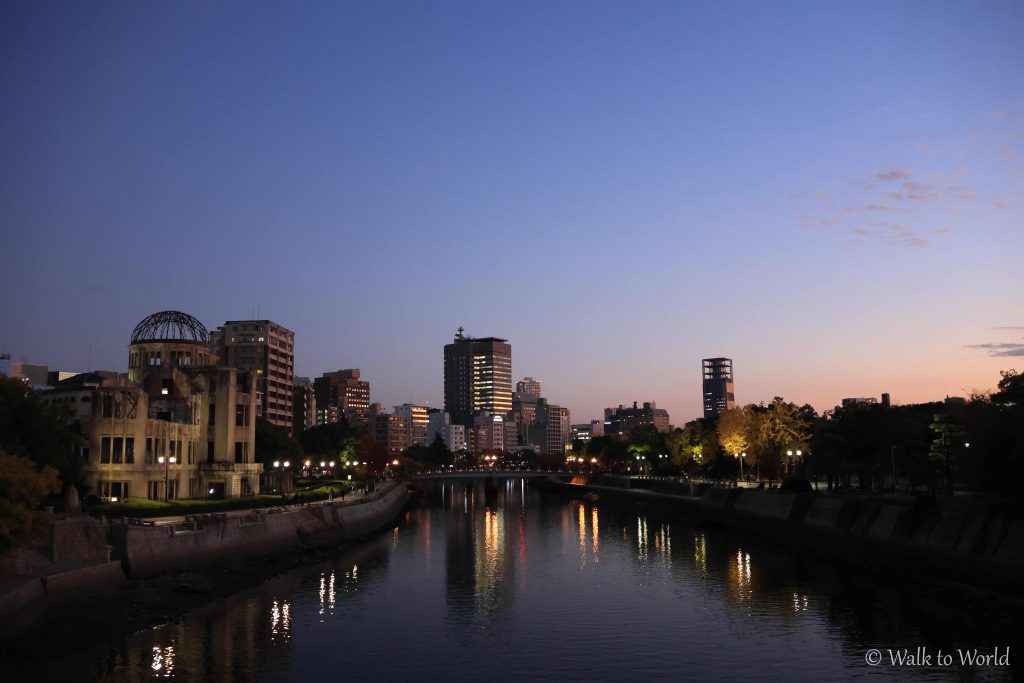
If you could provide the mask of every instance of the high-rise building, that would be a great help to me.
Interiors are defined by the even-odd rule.
[[[732,360],[728,358],[715,358],[703,359],[702,363],[703,377],[703,405],[705,418],[714,418],[723,411],[735,408]]]
[[[449,413],[454,423],[461,424],[470,429],[474,428],[474,415],[481,411],[504,417],[512,410],[511,347],[507,340],[493,337],[474,338],[463,335],[463,329],[459,328],[453,342],[444,346],[444,393],[445,411]]]
[[[293,393],[293,424],[292,433],[296,438],[300,436],[302,432],[316,425],[316,415],[314,385],[308,377],[295,377]]]
[[[257,376],[258,414],[272,424],[287,429],[289,434],[293,434],[294,332],[269,320],[241,320],[227,322],[210,335],[210,344],[221,365],[235,368],[240,371],[253,373]]]
[[[541,396],[541,382],[530,377],[525,377],[516,383],[516,392],[523,395],[539,397]]]
[[[316,400],[317,424],[320,425],[338,421],[343,418],[351,424],[366,424],[370,403],[370,386],[368,381],[360,379],[360,369],[346,369],[327,373],[314,380]]]
[[[429,407],[424,405],[408,404],[399,405],[394,407],[394,414],[403,417],[407,422],[409,431],[408,442],[410,446],[417,445],[427,445],[428,421],[428,415]]]

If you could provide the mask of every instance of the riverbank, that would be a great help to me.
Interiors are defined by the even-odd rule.
[[[927,501],[848,497],[817,493],[789,494],[766,490],[708,488],[700,497],[612,486],[579,478],[570,483],[540,479],[533,484],[543,490],[591,500],[613,500],[667,509],[702,523],[719,525],[751,533],[792,550],[868,568],[963,583],[1019,599],[1024,598],[1020,577],[1024,571],[1024,519],[989,501]]]
[[[63,571],[12,578],[0,600],[0,635],[3,650],[23,649],[29,640],[45,635],[58,638],[69,637],[68,622],[75,622],[78,633],[123,623],[129,628],[141,628],[173,617],[217,596],[221,596],[302,563],[347,542],[356,541],[393,522],[410,497],[403,482],[393,482],[375,498],[357,503],[350,501],[252,511],[238,515],[203,515],[176,524],[155,525],[136,520],[115,520],[101,523],[111,561],[99,561]],[[78,526],[95,526],[93,520],[82,520]]]

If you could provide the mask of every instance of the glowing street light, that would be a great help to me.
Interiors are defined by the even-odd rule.
[[[168,502],[168,492],[169,474],[168,470],[169,464],[173,464],[177,461],[175,456],[171,456],[167,458],[163,456],[158,456],[158,463],[165,464],[164,481],[164,502]]]

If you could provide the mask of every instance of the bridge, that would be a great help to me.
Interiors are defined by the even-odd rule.
[[[461,479],[485,479],[489,478],[500,479],[541,478],[551,477],[562,478],[571,478],[574,473],[566,472],[536,471],[515,471],[489,470],[487,471],[463,471],[427,473],[411,476],[406,479],[410,482],[438,480]]]

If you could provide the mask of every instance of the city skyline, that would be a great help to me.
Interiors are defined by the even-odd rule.
[[[514,343],[513,379],[532,376],[579,421],[596,417],[608,406],[655,400],[678,425],[702,414],[699,359],[722,356],[736,361],[738,405],[770,401],[774,395],[827,410],[846,397],[891,395],[894,403],[916,403],[995,387],[1000,370],[1024,366],[1024,276],[1013,258],[1024,248],[1020,187],[1024,187],[1024,87],[1019,76],[1024,9],[1018,3],[936,6],[932,3],[792,5],[567,3],[506,7],[453,3],[431,8],[354,3],[332,7],[233,6],[40,3],[7,5],[0,28],[0,88],[12,106],[0,138],[8,178],[0,187],[4,236],[0,285],[6,293],[0,347],[15,358],[67,369],[126,369],[127,334],[144,316],[165,309],[188,311],[212,330],[227,320],[272,319],[295,332],[295,375],[314,377],[339,368],[360,368],[384,406],[418,403],[443,406],[441,349],[460,325],[476,336],[497,335]]]

